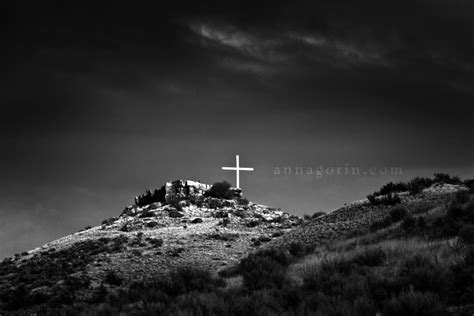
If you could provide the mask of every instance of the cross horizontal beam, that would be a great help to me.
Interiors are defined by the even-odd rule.
[[[240,167],[239,156],[240,155],[236,155],[236,166],[234,167],[222,167],[222,170],[229,170],[236,171],[236,187],[239,188],[240,188],[240,171],[254,171],[254,168]]]

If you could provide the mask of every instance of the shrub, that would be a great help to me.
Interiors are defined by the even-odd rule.
[[[152,221],[153,222],[148,222],[146,225],[147,227],[152,228],[156,227],[160,225],[158,222]]]
[[[354,303],[354,311],[355,315],[365,316],[368,315],[376,315],[378,310],[376,302],[369,297],[363,296],[361,296],[356,299]]]
[[[163,243],[163,239],[159,238],[151,238],[150,237],[149,242],[153,247],[157,248],[162,246],[164,242]]]
[[[157,202],[165,203],[165,188],[164,186],[159,189],[160,190],[156,189],[153,191],[153,193],[149,190],[147,189],[145,193],[145,194],[137,196],[135,199],[135,205],[141,207]]]
[[[297,257],[295,258],[301,257],[309,253],[313,250],[313,247],[302,243],[300,242],[293,242],[289,244],[288,249],[288,250],[292,256]]]
[[[268,251],[262,252],[252,254],[242,260],[239,265],[239,271],[243,278],[243,282],[245,287],[250,290],[256,290],[266,288],[282,288],[287,282],[285,267],[289,264],[290,260],[287,255],[277,250],[272,250]]]
[[[460,184],[462,183],[459,177],[457,176],[450,176],[449,174],[441,173],[438,173],[434,174],[434,183],[438,183],[455,184]]]
[[[469,244],[474,244],[474,225],[470,224],[471,225],[467,225],[461,228],[458,234],[459,237],[465,242]]]
[[[317,218],[326,214],[327,213],[323,212],[317,211],[319,212],[316,212],[310,217],[314,219],[315,218]]]
[[[260,225],[261,222],[257,220],[253,220],[246,223],[246,225],[247,227],[252,228],[257,226]]]
[[[458,203],[462,204],[466,203],[470,200],[470,196],[468,192],[464,191],[460,191],[456,193],[454,199],[456,203]]]
[[[271,241],[271,238],[267,236],[262,236],[258,237],[258,240],[261,242],[267,242]]]
[[[470,193],[474,192],[474,179],[466,179],[463,184],[468,188]]]
[[[408,215],[408,211],[405,208],[401,207],[396,207],[392,209],[391,208],[390,214],[389,212],[392,222],[394,222],[395,223],[401,221],[404,217]]]
[[[416,177],[409,182],[408,185],[409,192],[413,195],[419,193],[424,189],[432,185],[433,184],[433,180],[429,178],[421,177]]]
[[[457,219],[463,216],[464,211],[463,210],[459,205],[452,205],[452,206],[448,208],[447,212],[447,216],[453,219]]]
[[[104,219],[101,224],[104,225],[108,225],[106,226],[110,225],[116,221],[118,219],[115,217],[110,217],[112,218]]]
[[[392,225],[392,220],[390,216],[386,216],[384,219],[377,221],[373,222],[370,226],[370,230],[373,231],[388,227],[391,225]]]
[[[192,220],[191,223],[194,224],[202,223],[203,222],[202,218],[196,218]]]
[[[210,208],[215,209],[217,209],[223,207],[223,204],[221,200],[216,198],[211,199],[208,203]]]
[[[179,212],[184,212],[183,208],[181,204],[181,200],[178,198],[173,198],[173,199],[169,201],[169,204],[174,207],[175,210]]]
[[[209,237],[213,239],[225,241],[233,241],[239,239],[239,235],[234,233],[223,233],[221,234],[217,233],[213,233],[215,234],[210,234]]]
[[[145,211],[141,214],[140,214],[139,218],[145,218],[154,217],[155,215],[155,213],[153,211],[147,210]]]
[[[417,221],[416,226],[417,224],[418,228],[422,228],[420,229],[426,228],[426,219],[425,221],[424,217],[420,216],[418,218],[417,216]]]
[[[446,292],[448,288],[449,272],[440,265],[435,263],[428,257],[420,255],[416,255],[409,258],[402,262],[397,275],[401,284],[407,289],[413,286],[416,291],[424,291],[436,293],[441,295]]]
[[[275,232],[270,236],[275,237],[279,237],[283,235],[284,233],[282,231],[279,231]]]
[[[417,221],[416,220],[412,215],[407,215],[409,216],[405,216],[401,224],[401,226],[405,231],[409,232],[413,230],[416,226]]]
[[[226,181],[221,181],[223,182],[217,182],[213,184],[211,188],[207,191],[205,192],[205,196],[214,197],[214,198],[223,199],[231,199],[233,198],[233,194],[231,190],[231,185],[230,183]]]
[[[183,266],[172,272],[171,275],[172,284],[170,290],[169,288],[168,293],[172,295],[176,295],[190,292],[191,291],[208,291],[220,286],[224,286],[223,280],[214,278],[209,270],[188,266]]]
[[[367,249],[364,251],[356,255],[352,260],[354,262],[360,265],[371,266],[377,266],[381,265],[385,262],[386,258],[386,255],[384,251],[380,248],[376,248],[374,249]]]
[[[245,206],[249,204],[249,200],[245,198],[238,198],[237,200],[237,204],[243,206]]]
[[[119,286],[122,284],[123,280],[115,271],[111,270],[107,272],[104,280],[105,282],[111,285]]]
[[[384,304],[383,315],[388,316],[397,316],[401,315],[408,316],[423,316],[446,315],[446,311],[445,306],[442,305],[439,297],[431,293],[411,292],[406,292],[392,298]]]
[[[375,206],[378,205],[394,205],[400,203],[401,201],[400,197],[396,194],[390,193],[390,194],[380,197],[379,197],[374,194],[368,195],[367,197],[370,203]]]
[[[172,218],[179,218],[184,216],[185,215],[181,212],[177,210],[172,210],[169,212],[169,216]]]
[[[228,226],[230,222],[229,218],[223,218],[221,222],[221,223],[223,227],[227,227]]]
[[[453,283],[451,296],[451,300],[453,303],[460,304],[472,303],[474,300],[474,247],[471,246],[467,251],[463,261],[456,264],[451,267],[451,271],[453,275]]]

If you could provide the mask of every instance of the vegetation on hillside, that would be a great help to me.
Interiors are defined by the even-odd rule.
[[[30,306],[31,310],[55,313],[62,311],[72,315],[82,313],[105,315],[122,313],[147,314],[196,314],[271,315],[275,314],[298,315],[385,315],[442,315],[472,313],[467,306],[474,302],[474,200],[472,194],[464,191],[452,196],[448,204],[440,207],[411,212],[401,206],[393,206],[387,214],[384,225],[375,227],[367,234],[314,248],[295,243],[286,248],[262,250],[243,259],[237,267],[226,269],[217,276],[208,271],[188,266],[182,267],[172,272],[169,278],[160,278],[147,282],[129,282],[111,270],[104,277],[101,285],[93,287],[86,279],[68,281],[62,296],[54,296],[54,301],[32,296],[20,288],[6,296],[2,296],[10,310]],[[88,290],[91,295],[72,304],[84,290]]]
[[[108,270],[102,275],[97,275],[92,279],[85,268],[100,263],[96,255],[123,251],[124,247],[159,248],[164,244],[162,239],[143,238],[143,233],[137,233],[135,238],[105,238],[79,243],[68,249],[37,254],[20,265],[9,259],[0,263],[0,310],[13,313],[113,315],[122,313],[140,315],[348,315],[472,315],[474,299],[474,199],[472,191],[461,191],[445,198],[439,205],[398,203],[384,207],[385,217],[373,223],[370,228],[334,242],[311,246],[296,241],[285,248],[264,248],[242,259],[238,265],[222,270],[218,274],[198,267],[186,265],[176,268],[166,277],[157,277],[142,281],[126,279],[118,271]],[[236,238],[233,234],[215,233],[208,235],[210,239],[228,241]],[[451,177],[437,176],[447,181],[457,181]],[[224,216],[222,226],[227,225]]]
[[[205,196],[221,199],[232,199],[234,196],[232,191],[231,188],[232,187],[230,183],[226,181],[221,181],[223,182],[217,182],[213,184],[211,188],[207,191],[205,192]]]
[[[450,176],[449,174],[441,173],[435,173],[434,178],[422,177],[417,177],[407,182],[390,182],[386,184],[379,190],[367,196],[368,200],[374,205],[394,205],[400,202],[401,200],[397,194],[403,192],[409,192],[409,194],[414,195],[423,191],[423,189],[427,188],[436,183],[447,184],[466,185],[472,192],[474,180],[470,179],[463,181],[457,176]]]

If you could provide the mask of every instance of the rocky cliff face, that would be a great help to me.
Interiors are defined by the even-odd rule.
[[[157,189],[152,192],[147,190],[145,194],[135,197],[135,206],[145,206],[154,203],[169,204],[176,201],[183,200],[197,200],[204,196],[205,192],[211,188],[211,185],[198,182],[199,181],[187,180],[177,180],[167,183],[159,189]],[[235,188],[230,188],[231,194],[233,198],[237,198],[242,197],[241,189]]]
[[[196,181],[188,180],[175,180],[177,181],[167,182],[164,187],[165,189],[165,202],[168,203],[172,202],[173,200],[182,199],[189,200],[196,199],[202,197],[205,192],[211,188],[211,185],[201,183]]]

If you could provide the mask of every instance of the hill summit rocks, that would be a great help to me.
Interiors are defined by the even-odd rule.
[[[229,223],[231,218],[236,217],[242,219],[240,225],[258,226],[254,223],[260,222],[275,223],[272,227],[287,228],[295,226],[302,220],[298,217],[290,215],[280,210],[250,202],[242,196],[242,189],[230,188],[230,197],[226,199],[213,197],[207,194],[212,186],[191,180],[178,180],[168,182],[158,190],[152,192],[148,190],[145,194],[135,198],[135,205],[127,206],[120,216],[105,221],[102,227],[113,224],[117,225],[127,220],[126,227],[122,227],[122,231],[142,229],[146,227],[150,227],[170,225],[172,220],[178,218],[180,223],[190,223],[202,222],[203,218],[226,218]],[[159,219],[157,224],[147,222]]]
[[[213,186],[192,180],[174,180],[176,181],[168,182],[159,189],[157,189],[152,192],[147,190],[145,194],[135,197],[135,205],[140,206],[148,205],[155,202],[163,204],[169,204],[177,200],[195,200],[201,197]],[[242,197],[242,191],[238,188],[230,188],[233,197],[236,198]]]

